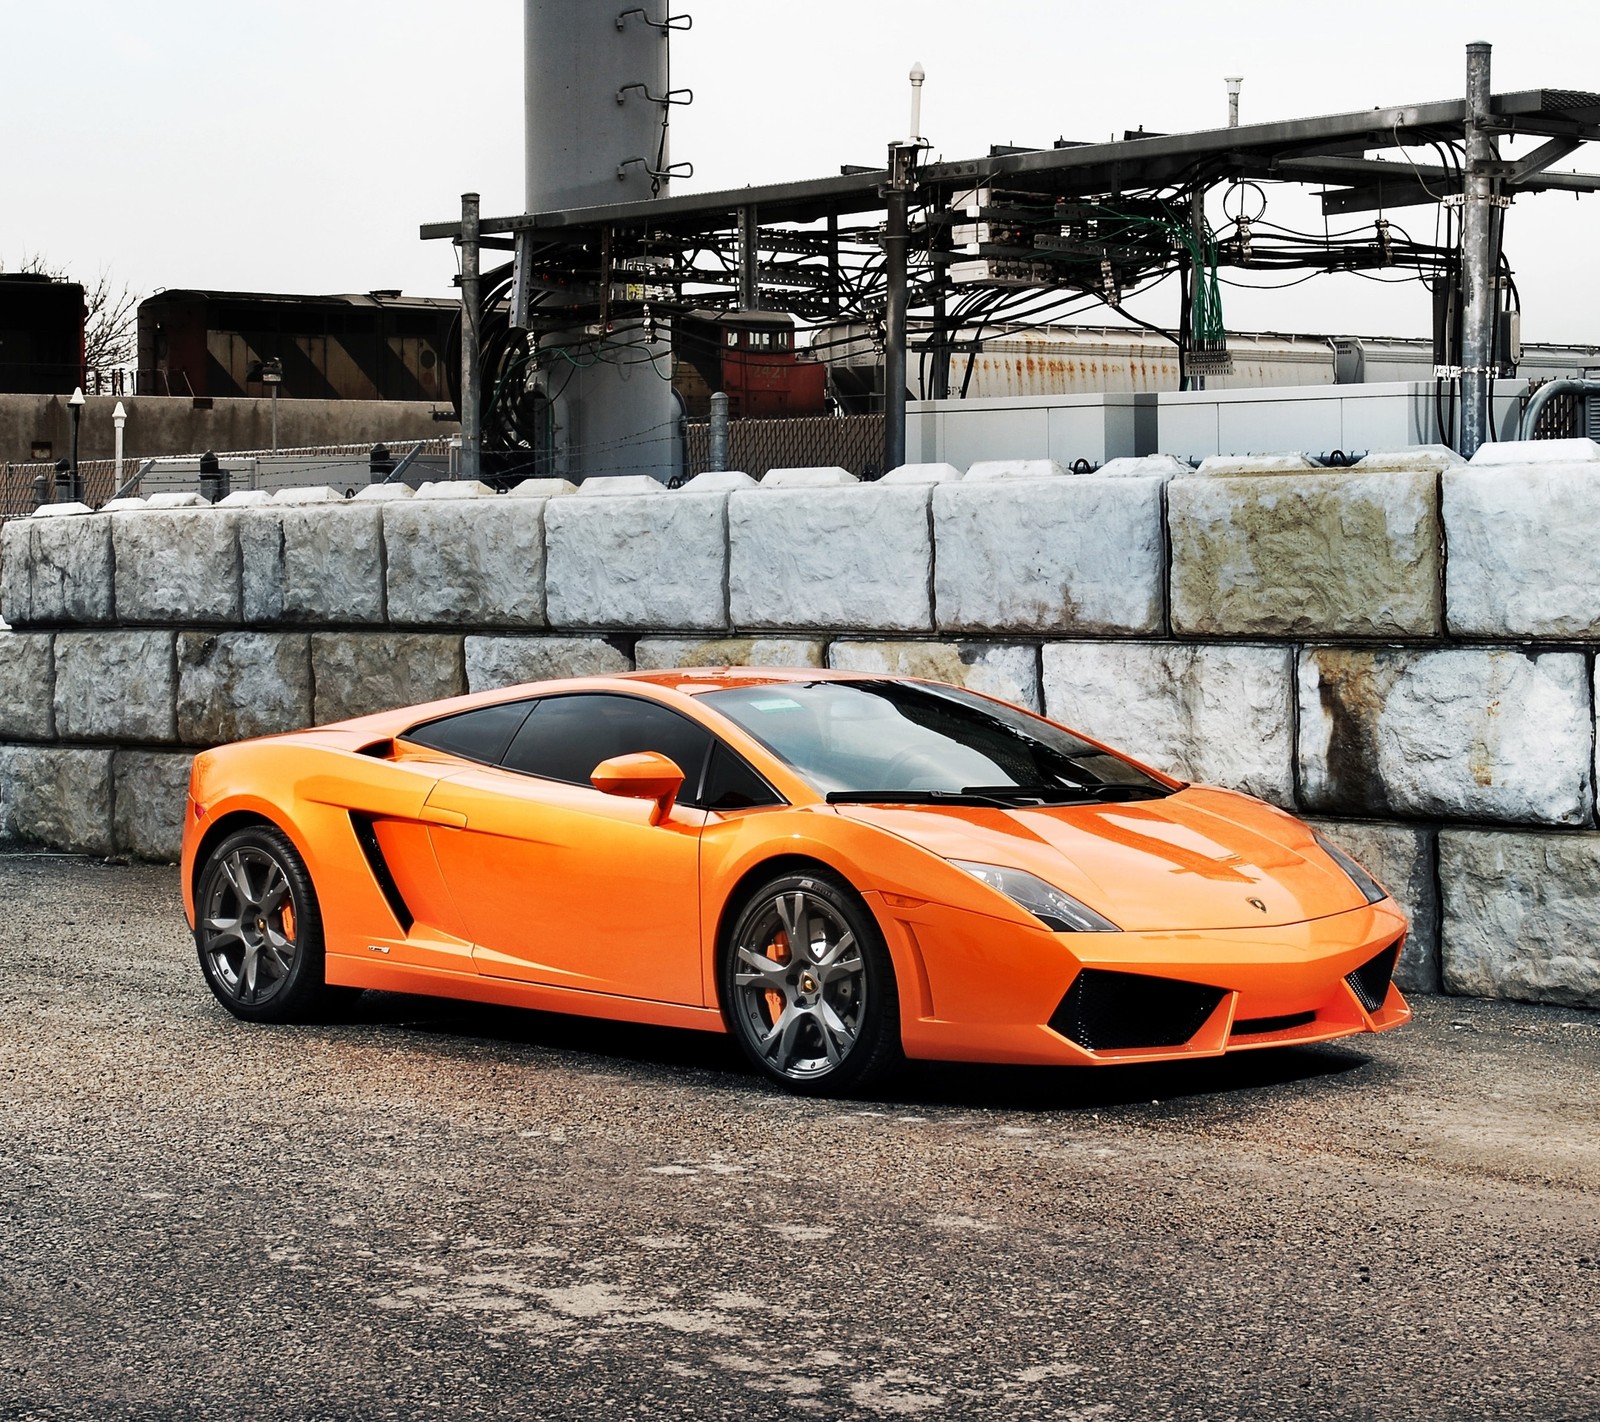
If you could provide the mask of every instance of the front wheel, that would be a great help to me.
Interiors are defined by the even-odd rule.
[[[323,1010],[338,991],[325,986],[322,926],[319,906],[305,864],[289,839],[277,828],[263,824],[241,829],[220,842],[206,859],[197,884],[195,936],[201,969],[212,992],[229,1012],[245,1020],[281,1022],[311,1018]]]
[[[889,955],[870,913],[848,886],[830,875],[807,873],[780,876],[757,888],[738,911],[722,958],[722,1000],[732,1032],[753,1064],[787,1089],[806,1095],[842,1094],[883,1076],[901,1060],[897,987]]]

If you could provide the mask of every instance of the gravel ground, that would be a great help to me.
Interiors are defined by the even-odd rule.
[[[251,1028],[229,1019],[204,990],[179,910],[175,870],[12,855],[0,869],[0,1418],[1047,1418],[1081,1422],[1265,1418],[1600,1418],[1600,1017],[1575,1011],[1424,997],[1412,1027],[1352,1045],[1255,1053],[1200,1065],[1097,1072],[920,1067],[873,1101],[807,1103],[766,1090],[722,1039],[370,993],[335,1025]]]

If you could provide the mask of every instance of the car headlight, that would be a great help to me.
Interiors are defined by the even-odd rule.
[[[1340,868],[1361,892],[1368,904],[1375,904],[1389,897],[1386,891],[1353,859],[1318,833],[1313,832],[1316,842]]]
[[[972,875],[1004,895],[1055,932],[1118,932],[1117,926],[1076,899],[1037,877],[1020,869],[977,862],[950,860],[952,864]]]

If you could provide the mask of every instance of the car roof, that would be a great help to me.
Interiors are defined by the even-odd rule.
[[[637,671],[617,674],[614,680],[641,682],[691,695],[743,686],[787,683],[799,681],[844,681],[869,679],[885,679],[885,675],[817,668],[795,667],[755,667],[724,665]],[[906,678],[888,677],[899,681]]]

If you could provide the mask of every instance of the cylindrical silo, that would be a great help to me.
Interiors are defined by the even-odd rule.
[[[669,71],[668,0],[525,0],[526,204],[531,213],[645,200],[665,192],[668,168],[667,130]],[[552,383],[555,472],[574,479],[641,472],[666,481],[678,468],[677,404],[672,390],[670,331],[660,316],[648,323],[628,320],[601,334],[583,327],[541,336],[540,349],[551,352],[563,378]]]
[[[669,82],[667,0],[651,0],[635,8],[625,0],[525,0],[526,199],[529,212],[593,206],[652,197],[651,171],[666,171],[664,104]]]

